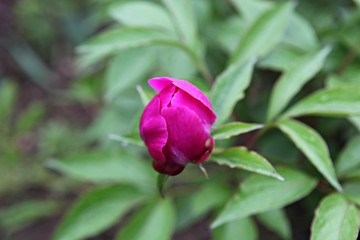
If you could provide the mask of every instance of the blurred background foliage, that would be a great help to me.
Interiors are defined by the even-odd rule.
[[[154,94],[145,81],[151,77],[165,75],[189,80],[208,94],[212,82],[226,67],[241,41],[263,12],[287,1],[215,0],[190,0],[175,4],[171,1],[89,0],[84,1],[2,0],[0,4],[0,239],[145,239],[168,239],[172,234],[174,239],[233,239],[241,233],[245,239],[308,239],[314,210],[322,197],[332,191],[324,180],[318,184],[317,189],[301,201],[286,208],[256,215],[255,219],[245,218],[211,232],[209,226],[214,212],[218,212],[237,187],[249,174],[243,171],[229,169],[210,163],[205,164],[211,180],[207,180],[195,166],[189,166],[185,172],[170,181],[167,193],[174,201],[157,199],[155,176],[147,152],[133,133],[137,128],[144,101]],[[270,50],[260,41],[258,47],[264,49],[264,54],[258,59],[252,82],[244,99],[235,106],[232,118],[243,122],[264,123],[272,87],[278,77],[300,58],[328,47],[325,65],[312,81],[306,84],[291,103],[323,87],[360,86],[360,2],[356,0],[303,0],[296,3],[290,17],[281,22],[285,29],[279,40],[276,45],[269,42]],[[340,181],[347,180],[344,188],[354,202],[360,204],[359,117],[344,118],[303,117],[299,119],[313,127],[326,139],[332,159],[336,159]],[[264,156],[274,165],[287,165],[316,177],[321,177],[290,141],[276,130],[270,130],[251,147]],[[217,146],[246,145],[253,140],[254,134],[249,132],[239,137],[219,142]],[[353,166],[342,165],[343,158],[355,159]]]

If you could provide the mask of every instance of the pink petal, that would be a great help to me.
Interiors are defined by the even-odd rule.
[[[169,106],[174,95],[177,90],[177,87],[171,84],[164,88],[157,96],[159,96],[161,104],[161,109],[162,109]]]
[[[212,111],[212,107],[210,102],[209,100],[204,93],[192,84],[187,81],[183,80],[173,79],[175,78],[163,77],[159,77],[157,78],[153,78],[148,81],[148,82],[151,87],[159,92],[169,85],[172,84],[176,86],[186,92],[206,106],[210,111]]]
[[[205,125],[208,132],[210,132],[211,125],[215,122],[216,118],[216,116],[213,111],[210,110],[200,102],[196,100],[186,92],[182,90],[178,90],[173,96],[171,100],[171,106],[175,107],[179,107],[182,106],[187,107],[196,113],[203,122]]]
[[[159,92],[163,90],[166,87],[170,85],[172,85],[172,83],[175,79],[167,77],[156,77],[158,78],[153,78],[148,80],[149,85],[154,89]]]
[[[199,164],[207,160],[211,153],[214,147],[215,143],[214,139],[211,137],[206,141],[205,145],[205,149],[201,156],[200,155],[197,159],[193,160],[193,163]]]
[[[162,151],[167,142],[168,136],[167,128],[165,119],[160,115],[160,98],[157,96],[155,96],[146,107],[141,117],[140,122],[140,134],[146,145],[151,156],[157,161],[161,162],[165,162],[165,157]]]
[[[186,81],[182,80],[177,80],[173,81],[173,84],[189,94],[201,102],[208,108],[212,111],[212,107],[210,102],[209,100],[204,93],[192,84]]]
[[[163,150],[166,157],[167,161],[171,161],[181,165],[184,165],[192,161],[197,159],[201,156],[204,151],[206,142],[209,137],[209,134],[204,127],[204,124],[195,112],[186,107],[172,107],[170,108],[164,108],[161,113],[164,117],[166,121],[168,132],[168,140],[166,145]]]

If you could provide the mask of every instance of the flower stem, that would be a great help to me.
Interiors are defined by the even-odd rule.
[[[157,185],[159,193],[162,198],[165,198],[164,190],[164,186],[166,181],[169,177],[169,175],[163,174],[159,174],[157,178]]]

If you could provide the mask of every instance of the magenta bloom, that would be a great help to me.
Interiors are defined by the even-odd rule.
[[[189,82],[166,77],[153,78],[149,80],[149,85],[154,89],[159,92],[150,102],[146,107],[142,115],[140,122],[140,134],[146,145],[150,154],[153,158],[153,167],[158,172],[170,175],[176,175],[180,173],[188,162],[199,163],[205,161],[210,154],[214,146],[214,140],[210,135],[211,125],[215,122],[216,118],[209,100],[201,91]]]

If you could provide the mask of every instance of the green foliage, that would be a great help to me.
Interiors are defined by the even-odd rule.
[[[235,148],[230,148],[218,153],[213,153],[212,157],[215,162],[221,165],[225,165],[231,168],[238,168],[257,173],[276,178],[283,181],[285,179],[277,173],[273,167],[266,159],[254,152],[250,151],[243,147],[233,147]]]
[[[294,143],[307,157],[312,164],[318,169],[331,184],[334,187],[339,191],[343,191],[336,177],[334,168],[330,157],[328,148],[325,142],[319,134],[304,124],[301,123],[294,120],[283,120],[278,123],[278,126]]]
[[[352,138],[348,143],[340,154],[336,162],[336,170],[338,175],[341,176],[351,176],[353,171],[355,171],[355,173],[358,168],[360,163],[360,148],[359,150],[360,142],[360,136],[355,136],[357,137]]]
[[[133,86],[135,84],[146,75],[150,71],[153,64],[152,60],[154,57],[154,49],[136,49],[128,49],[119,53],[111,62],[108,67],[106,74],[106,91],[105,98],[109,101],[116,97],[128,88]],[[128,66],[132,66],[129,68]]]
[[[284,32],[287,22],[294,7],[294,3],[290,2],[289,3],[273,7],[268,10],[264,11],[251,25],[248,30],[244,32],[236,49],[233,54],[231,59],[231,63],[240,62],[247,59],[251,57],[261,57],[267,54],[280,40]]]
[[[319,52],[315,54],[310,54],[309,56],[305,56],[294,62],[292,66],[288,69],[283,74],[274,87],[271,98],[270,103],[268,115],[269,120],[280,113],[284,109],[291,99],[301,88],[304,84],[308,81],[320,70],[324,63],[324,61],[330,50],[329,48],[325,48]]]
[[[76,239],[82,239],[86,237],[93,236],[111,226],[132,208],[144,201],[145,196],[132,187],[124,186],[112,186],[94,190],[88,193],[79,200],[71,209],[67,214],[55,234],[54,239],[57,240],[65,239],[69,240]]]
[[[214,86],[211,93],[211,101],[213,105],[214,110],[217,115],[217,123],[221,123],[225,121],[231,114],[231,112],[237,102],[244,97],[244,92],[249,85],[250,84],[253,67],[255,63],[254,59],[250,59],[246,63],[240,62],[229,67],[217,78]]]
[[[124,229],[122,229],[120,233],[116,239],[118,240],[135,239],[133,240],[150,239],[154,239],[165,240],[170,239],[170,237],[174,228],[175,218],[175,212],[174,207],[170,199],[159,200],[157,199],[155,204],[151,204],[143,208],[138,212],[136,214]],[[140,229],[139,226],[143,226]],[[161,225],[161,228],[157,227]]]
[[[316,185],[317,181],[314,179],[298,171],[284,168],[278,168],[277,170],[280,175],[284,177],[287,181],[281,181],[263,176],[255,175],[247,179],[242,183],[238,192],[233,196],[215,219],[211,226],[215,228],[225,223],[250,216],[255,214],[277,209],[283,207],[304,197],[312,191]]]
[[[311,238],[312,240],[323,239],[332,239],[336,240],[345,239],[356,239],[358,234],[359,226],[360,228],[359,212],[354,205],[348,203],[346,199],[339,194],[335,193],[323,199],[316,211],[314,220],[312,226],[312,233]]]
[[[284,239],[291,239],[291,229],[290,224],[285,212],[282,210],[273,210],[271,211],[262,213],[257,215],[258,219],[270,230],[274,231],[275,232]]]
[[[359,231],[360,178],[360,70],[359,1],[310,1],[234,0],[176,0],[62,1],[53,5],[36,0],[24,0],[15,3],[12,10],[15,21],[3,26],[16,26],[5,30],[3,45],[9,54],[4,56],[5,75],[10,75],[14,80],[7,79],[0,82],[0,192],[4,199],[0,204],[0,238],[11,239],[16,232],[49,217],[57,219],[60,212],[67,211],[53,236],[54,240],[85,239],[91,237],[120,239],[183,239],[182,234],[189,232],[197,237],[197,226],[212,225],[204,239],[268,239],[267,233],[257,232],[264,227],[282,239],[298,238],[297,232],[310,232],[310,217],[312,222],[310,239],[356,239]],[[139,119],[144,108],[156,93],[147,86],[146,78],[167,76],[189,80],[200,88],[211,100],[217,119],[211,133],[216,143],[209,161],[203,163],[210,179],[205,179],[197,167],[189,166],[179,176],[167,178],[166,184],[162,183],[164,198],[160,198],[156,185],[156,176],[138,130]],[[32,188],[46,194],[33,198]],[[41,91],[34,93],[28,89],[29,85]],[[77,45],[76,65],[72,53]],[[68,211],[69,201],[75,201]]]
[[[55,169],[73,177],[97,183],[123,183],[137,186],[141,186],[148,190],[152,189],[154,187],[155,179],[155,175],[146,163],[137,157],[136,155],[125,152],[104,152],[96,151],[98,152],[79,153],[72,155],[70,155],[60,161],[58,160],[51,160],[48,164],[51,168]]]
[[[227,139],[231,137],[246,133],[263,127],[264,126],[260,124],[256,124],[237,122],[232,122],[220,126],[216,128],[216,129],[212,131],[212,135],[215,140]]]
[[[284,115],[288,117],[294,117],[304,115],[314,115],[337,116],[345,116],[360,115],[360,88],[356,87],[348,87],[346,88],[337,88],[321,90],[307,97],[295,105],[287,111]]]
[[[0,226],[5,229],[9,232],[12,232],[23,228],[29,225],[35,221],[44,218],[51,216],[59,211],[59,203],[55,201],[51,200],[28,200],[12,205],[8,208],[0,210]]]
[[[250,240],[254,240],[258,238],[258,236],[256,226],[253,221],[249,218],[245,218],[243,219],[237,220],[226,224],[214,230],[213,235],[214,233],[214,240],[235,240],[239,238],[239,236],[242,236],[242,238]]]

